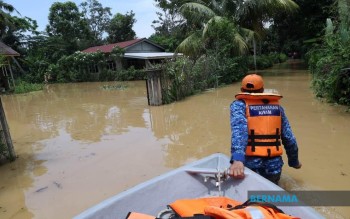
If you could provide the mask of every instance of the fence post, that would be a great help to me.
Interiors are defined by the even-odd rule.
[[[162,99],[162,93],[161,74],[162,70],[160,69],[149,69],[145,71],[147,72],[147,78],[146,82],[147,92],[148,104],[151,106],[158,106],[163,104]]]
[[[4,144],[5,145],[7,150],[8,150],[8,154],[7,158],[12,161],[16,159],[16,156],[12,141],[10,134],[9,128],[7,122],[5,112],[3,108],[1,96],[0,98],[0,126],[1,130],[0,135],[0,140],[1,140],[0,144]]]

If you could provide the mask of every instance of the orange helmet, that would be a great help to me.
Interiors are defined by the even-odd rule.
[[[262,77],[256,74],[250,74],[246,76],[245,76],[242,81],[242,89],[249,91],[255,91],[263,88],[264,86],[263,80]]]

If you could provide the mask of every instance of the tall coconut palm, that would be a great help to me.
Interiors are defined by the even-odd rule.
[[[279,13],[284,12],[291,13],[298,9],[298,5],[292,0],[248,0],[244,1],[239,1],[238,8],[239,10],[236,11],[236,16],[238,23],[247,28],[252,29],[256,33],[252,40],[253,44],[254,54],[254,64],[256,70],[256,35],[259,41],[265,37],[265,31],[264,24],[271,21],[274,16]]]
[[[19,12],[10,4],[6,3],[2,0],[0,0],[0,22],[4,22],[8,16],[9,13],[15,12],[19,14]]]
[[[4,12],[2,11],[6,11],[10,13],[11,13],[15,11],[17,12],[17,10],[11,5],[7,3],[6,3],[2,0],[0,0],[0,13]]]
[[[298,8],[297,4],[291,0],[240,0],[236,1],[228,0],[205,0],[187,3],[186,3],[181,6],[181,11],[184,16],[201,21],[202,37],[205,37],[205,32],[209,29],[214,22],[212,21],[219,22],[224,18],[232,23],[234,28],[235,36],[232,42],[238,44],[237,48],[243,50],[247,49],[247,44],[249,41],[253,41],[254,53],[254,58],[256,55],[256,50],[255,41],[256,37],[260,37],[263,35],[264,23],[272,18],[274,14],[283,11],[292,11]],[[181,44],[178,49],[181,50],[183,45]],[[182,43],[189,43],[189,41],[185,42]]]
[[[19,14],[19,12],[10,4],[6,3],[2,0],[0,0],[0,37],[1,37],[7,27],[14,24],[13,20],[11,18],[10,13],[15,12]]]
[[[186,3],[181,6],[180,11],[187,20],[188,24],[192,26],[194,30],[191,35],[182,42],[176,50],[191,56],[200,55],[203,50],[205,46],[204,43],[207,38],[209,34],[208,34],[215,25],[222,22],[230,21],[232,25],[231,25],[231,34],[228,34],[233,37],[230,40],[232,44],[236,45],[237,53],[242,53],[248,48],[246,42],[242,33],[250,31],[244,30],[234,22],[228,19],[223,10],[223,6],[217,1],[201,1],[199,2],[194,2]]]

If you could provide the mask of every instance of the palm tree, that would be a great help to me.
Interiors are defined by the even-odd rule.
[[[20,14],[13,6],[7,3],[6,3],[2,0],[0,0],[0,22],[6,21],[5,20],[9,13],[15,12],[19,14]]]
[[[297,4],[291,0],[240,0],[236,1],[228,0],[202,0],[204,1],[192,2],[183,4],[180,10],[184,17],[188,18],[188,20],[193,20],[200,23],[200,30],[202,33],[202,39],[205,40],[206,32],[211,28],[213,24],[223,21],[229,21],[233,24],[231,25],[233,33],[232,43],[234,43],[241,53],[248,49],[248,44],[251,40],[253,42],[254,52],[254,61],[256,54],[256,46],[255,39],[263,37],[264,29],[264,23],[271,20],[274,14],[283,11],[292,11],[298,8]],[[188,48],[187,44],[191,42],[191,39],[187,39],[181,43],[178,49],[185,53],[187,52],[183,48]],[[190,37],[193,38],[192,34]]]
[[[264,24],[271,21],[274,16],[278,13],[284,12],[288,12],[290,13],[298,9],[298,5],[292,0],[249,0],[247,1],[239,1],[238,9],[240,9],[236,11],[236,16],[237,20],[241,25],[254,31],[255,33],[252,39],[253,44],[254,56],[254,64],[256,70],[256,37],[260,41],[265,37],[265,31]]]
[[[0,0],[0,37],[2,36],[8,26],[13,25],[13,22],[11,18],[10,13],[15,12],[19,14],[20,14],[13,6],[7,3],[6,3],[2,0]]]
[[[194,2],[186,3],[181,6],[180,11],[185,18],[187,18],[188,25],[191,25],[194,29],[191,35],[182,42],[177,49],[177,51],[182,52],[188,55],[193,56],[199,56],[204,50],[205,46],[205,42],[208,38],[212,29],[218,24],[223,23],[229,21],[231,29],[229,35],[232,37],[229,39],[231,43],[235,45],[236,53],[242,53],[246,51],[248,47],[245,40],[246,33],[249,33],[249,30],[245,30],[238,25],[233,21],[228,19],[228,16],[225,16],[226,11],[223,11],[223,5],[218,3],[217,1],[203,1],[200,3]]]

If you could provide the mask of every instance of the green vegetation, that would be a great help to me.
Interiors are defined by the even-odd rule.
[[[164,78],[163,87],[163,102],[168,103],[180,100],[190,95],[200,92],[209,88],[217,87],[237,80],[243,76],[248,69],[244,63],[244,58],[239,57],[220,61],[223,65],[216,65],[216,60],[212,57],[206,57],[204,56],[195,61],[187,58],[179,58],[174,62],[170,62],[166,63],[163,69]]]
[[[23,93],[27,93],[29,92],[42,90],[44,86],[44,84],[29,83],[25,81],[21,80],[18,80],[14,83],[16,83],[16,85],[14,93],[18,93],[16,94]]]
[[[156,33],[150,38],[169,49],[173,48],[174,41],[179,43],[175,50],[182,53],[189,57],[179,59],[175,62],[166,64],[163,73],[165,77],[163,102],[167,103],[182,99],[186,96],[202,91],[206,89],[228,84],[241,79],[249,69],[263,69],[271,66],[275,63],[286,61],[287,56],[274,51],[261,51],[257,54],[254,39],[262,39],[263,29],[263,23],[273,16],[273,13],[280,11],[294,11],[298,6],[292,1],[253,1],[249,5],[239,2],[235,5],[233,2],[227,1],[210,1],[192,2],[180,0],[170,1],[160,0],[156,0],[158,7],[162,9],[164,13],[158,13],[159,19],[155,24],[159,25],[155,27]],[[249,52],[253,52],[255,56],[248,56]],[[265,10],[269,7],[272,10]]]
[[[84,69],[89,68],[94,68],[94,62],[88,64],[79,58],[85,58],[74,53],[92,46],[100,45],[106,43],[110,33],[117,34],[125,40],[129,40],[134,39],[135,34],[132,28],[135,21],[133,12],[128,12],[124,15],[118,13],[112,18],[111,8],[105,7],[96,0],[86,0],[78,6],[73,2],[56,2],[51,5],[48,15],[48,24],[45,32],[36,32],[37,22],[26,17],[22,18],[15,16],[20,15],[13,6],[0,0],[0,40],[21,54],[17,59],[23,71],[16,65],[12,65],[15,78],[30,83],[40,84],[44,82],[54,83],[59,82],[75,82],[97,80],[126,80],[131,78],[136,74],[134,70],[127,71],[125,70],[120,73],[112,72],[105,68],[104,64],[96,63],[104,69],[100,76],[84,74]],[[94,54],[89,60],[105,61],[101,54]],[[78,65],[82,63],[81,71]],[[21,92],[24,91],[20,84]],[[118,24],[123,24],[122,28]],[[68,70],[66,67],[73,68]],[[130,72],[131,76],[126,75]]]
[[[128,86],[126,84],[117,82],[116,84],[110,85],[103,85],[102,88],[104,90],[125,90]]]
[[[335,19],[341,21],[334,24],[331,19],[327,19],[327,25],[325,29],[325,33],[322,39],[322,42],[316,45],[307,55],[307,57],[311,72],[313,76],[312,84],[317,96],[325,99],[330,102],[342,104],[350,106],[350,32],[349,8],[350,4],[346,1],[340,0],[338,2],[338,17]]]
[[[349,58],[349,23],[349,2],[344,0],[323,0],[319,1],[315,0],[251,0],[248,5],[246,1],[208,0],[196,1],[180,0],[153,0],[159,9],[157,13],[158,19],[153,22],[154,33],[149,39],[164,47],[166,51],[183,53],[184,57],[163,64],[164,78],[164,102],[169,103],[209,88],[231,83],[240,79],[248,70],[263,69],[290,58],[307,58],[313,77],[313,87],[317,96],[337,103],[350,105],[350,72],[346,69],[350,67]],[[51,5],[48,15],[48,24],[45,32],[36,32],[37,22],[27,17],[22,18],[13,6],[0,0],[0,40],[22,54],[18,60],[24,71],[15,66],[14,73],[17,83],[15,92],[26,92],[43,88],[43,83],[62,83],[71,82],[140,80],[146,78],[146,71],[134,68],[122,69],[123,50],[117,47],[107,56],[102,53],[87,54],[80,51],[89,47],[135,39],[133,27],[136,21],[134,12],[111,14],[111,8],[105,7],[96,0],[87,0],[78,5],[73,2],[56,2]],[[120,89],[117,85],[102,89]]]
[[[256,65],[257,69],[265,69],[273,66],[273,64],[285,62],[288,58],[286,54],[280,53],[271,53],[266,55],[264,54],[256,57]],[[248,65],[249,69],[253,69],[255,68],[254,57],[252,56],[251,55],[248,59]]]
[[[114,48],[112,52],[109,56],[105,56],[102,52],[88,53],[76,52],[69,56],[64,56],[58,60],[57,64],[50,64],[48,69],[46,73],[50,78],[50,82],[58,82],[62,83],[71,82],[102,81],[117,81],[136,80],[140,80],[145,79],[145,74],[143,70],[136,70],[133,66],[127,69],[113,69],[109,68],[109,64],[117,65],[116,62],[120,61],[120,57],[123,55],[123,51],[118,48]]]
[[[163,103],[169,103],[183,99],[187,96],[201,92],[207,89],[226,85],[239,80],[245,75],[248,70],[249,62],[254,58],[251,56],[240,56],[229,58],[224,56],[220,57],[215,54],[206,56],[202,56],[195,61],[189,58],[177,58],[176,61],[170,61],[165,63],[162,67],[163,83]],[[265,68],[273,66],[273,64],[286,61],[287,56],[283,54],[270,54],[257,59],[257,65]]]
[[[111,43],[127,41],[127,40],[134,39],[136,35],[132,28],[134,24],[136,21],[136,19],[134,19],[135,15],[132,10],[130,13],[128,12],[124,15],[117,13],[110,21],[110,23],[107,29],[108,35],[107,41]]]

